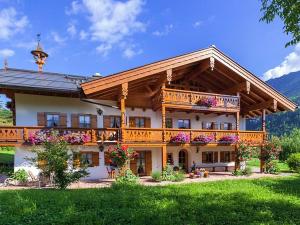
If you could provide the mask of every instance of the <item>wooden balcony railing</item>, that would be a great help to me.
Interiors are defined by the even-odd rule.
[[[238,136],[240,140],[252,142],[254,144],[261,144],[265,137],[265,132],[257,131],[216,130],[205,130],[183,129],[170,129],[140,128],[125,128],[122,143],[170,143],[171,138],[182,132],[189,136],[190,141],[193,145],[194,138],[200,135],[213,136],[213,141],[210,143],[217,143],[220,138],[224,136],[231,135]],[[88,135],[90,140],[87,145],[91,144],[95,145],[99,142],[101,143],[121,141],[121,129],[107,128],[92,129],[76,128],[54,128],[62,135],[68,132],[76,133],[80,133]],[[29,136],[37,131],[48,129],[43,127],[21,127],[17,126],[11,127],[8,126],[4,127],[0,127],[0,145],[14,146],[15,145],[20,145],[25,144]]]
[[[166,104],[170,104],[175,106],[188,107],[198,110],[217,111],[240,111],[240,98],[237,96],[227,95],[223,95],[211,93],[208,93],[189,91],[173,89],[163,89],[163,95],[161,96],[159,101]],[[203,100],[208,100],[206,99],[215,100],[215,104],[209,107],[198,104]]]

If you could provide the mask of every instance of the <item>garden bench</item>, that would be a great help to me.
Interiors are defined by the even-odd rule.
[[[212,165],[210,166],[206,166],[196,167],[200,169],[200,168],[204,168],[204,169],[208,168],[212,168],[212,172],[215,172],[215,168],[225,168],[225,172],[228,172],[228,167],[230,166],[224,165]]]

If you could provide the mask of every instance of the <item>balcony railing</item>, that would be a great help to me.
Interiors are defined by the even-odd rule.
[[[264,140],[265,136],[265,132],[257,131],[216,130],[205,130],[183,129],[170,129],[140,128],[125,128],[123,131],[123,136],[124,140],[121,142],[130,144],[133,143],[169,143],[172,137],[176,136],[181,132],[189,136],[190,142],[192,145],[194,138],[201,135],[214,137],[211,143],[217,144],[219,139],[225,136],[231,135],[232,136],[238,136],[241,141],[248,141],[256,145],[261,144]],[[108,143],[121,141],[121,129],[107,128],[92,129],[76,128],[54,128],[62,135],[68,132],[85,134],[89,136],[90,141],[84,144],[89,145],[95,145],[98,143]],[[0,145],[21,145],[27,142],[29,136],[37,131],[48,129],[43,127],[20,127],[16,126],[12,127],[6,126],[8,127],[0,127]]]
[[[166,104],[170,104],[176,106],[187,107],[198,110],[217,111],[240,111],[240,98],[237,96],[227,95],[223,95],[211,93],[207,93],[199,92],[189,91],[174,89],[163,89],[163,96],[159,97],[161,101]],[[214,104],[210,106],[206,106],[200,103],[208,100],[213,100]]]

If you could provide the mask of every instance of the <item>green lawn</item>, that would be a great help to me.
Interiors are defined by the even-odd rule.
[[[9,164],[14,162],[14,156],[15,152],[14,148],[8,147],[0,147],[0,163],[2,163]]]
[[[300,224],[300,176],[267,179],[223,181],[204,183],[197,183],[182,185],[173,185],[162,187],[137,187],[72,190],[61,191],[57,190],[34,190],[0,191],[0,225],[11,224],[73,224],[169,224],[244,224],[276,224],[285,225]]]
[[[251,160],[247,161],[247,166],[254,167],[260,167],[260,160],[257,158],[252,158]],[[290,172],[290,168],[288,167],[287,163],[279,161],[278,160],[278,165],[281,172]]]

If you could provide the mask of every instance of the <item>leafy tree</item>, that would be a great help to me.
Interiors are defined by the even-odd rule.
[[[290,135],[285,135],[280,139],[281,141],[282,151],[280,154],[280,158],[281,160],[285,160],[293,153],[300,153],[300,129],[293,129],[293,130]]]
[[[265,22],[268,23],[272,22],[275,18],[277,15],[283,21],[284,25],[283,29],[286,34],[291,34],[292,36],[292,40],[285,44],[286,48],[288,46],[297,44],[300,40],[300,1],[298,0],[262,0],[262,5],[261,10],[263,13],[263,15],[260,20]]]
[[[36,156],[28,160],[33,161],[42,172],[45,176],[49,178],[53,176],[54,185],[60,189],[64,189],[73,182],[77,181],[81,178],[88,175],[85,167],[74,168],[70,166],[71,162],[73,158],[72,149],[70,149],[68,143],[64,139],[60,138],[57,132],[51,131],[45,142],[42,145],[42,147],[35,147],[32,151],[36,153]]]

